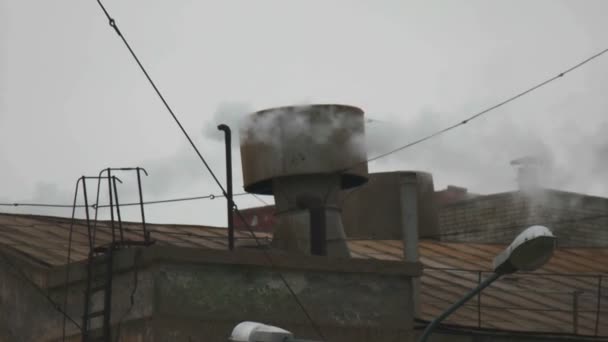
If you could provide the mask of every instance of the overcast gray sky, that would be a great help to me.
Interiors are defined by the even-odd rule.
[[[370,154],[381,153],[442,128],[554,75],[608,46],[608,1],[528,1],[238,1],[207,1],[105,0],[105,4],[213,168],[224,182],[223,136],[214,129],[219,120],[233,123],[244,112],[297,103],[341,103],[359,106],[375,121],[367,125]],[[75,180],[82,174],[93,175],[106,166],[144,166],[150,173],[143,190],[149,199],[202,195],[219,192],[94,1],[0,1],[0,202],[38,202],[71,203]],[[370,164],[370,171],[414,169],[433,172],[437,189],[452,183],[482,194],[515,189],[514,173],[508,161],[529,154],[544,154],[553,164],[545,185],[566,190],[608,196],[608,56],[602,57],[556,82],[445,135]],[[147,207],[148,218],[156,222],[224,225],[225,201],[220,199]],[[4,211],[69,215],[70,211],[0,208]],[[124,201],[134,197],[133,179],[124,175]],[[236,192],[241,192],[240,157],[234,154]],[[259,204],[251,195],[237,198],[240,208]],[[135,220],[137,212],[132,209],[125,215]]]

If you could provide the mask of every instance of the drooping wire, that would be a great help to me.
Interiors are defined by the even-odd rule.
[[[364,164],[377,160],[427,141],[466,124],[486,114],[534,91],[561,78],[567,74],[577,69],[608,52],[608,47],[563,71],[558,74],[535,85],[504,100],[498,103],[480,111],[456,123],[430,134],[401,146],[362,161],[355,163],[348,167],[333,172],[339,174],[340,174]],[[326,203],[331,191],[331,185],[327,190],[324,201]]]
[[[235,212],[243,221],[255,239],[258,246],[262,246],[251,228],[243,217],[233,200],[228,198],[227,193],[223,186],[220,182],[207,162],[204,158],[175,114],[155,84],[126,39],[119,29],[115,21],[103,5],[100,0],[96,1],[103,11],[110,25],[121,39],[140,68],[172,117],[208,171],[220,189],[223,195],[227,197],[233,207]],[[274,268],[284,284],[298,305],[301,310],[306,316],[309,322],[319,336],[324,340],[326,340],[320,328],[316,324],[287,281],[280,271],[276,270],[276,266],[273,261],[271,256],[263,248],[262,251],[268,260],[271,267]]]
[[[39,203],[19,203],[16,202],[12,203],[0,203],[0,206],[9,207],[37,207],[56,208],[72,208],[72,205],[65,204],[61,204]],[[82,207],[82,205],[77,205],[77,207]]]
[[[326,338],[322,331],[305,307],[295,292],[289,284],[283,274],[277,269],[276,272],[285,286],[288,291],[298,306],[304,314],[311,325],[317,334],[322,340],[322,341],[329,342]],[[263,247],[255,233],[250,225],[233,201],[234,211],[246,227],[255,241],[257,246]],[[266,250],[262,249],[263,253],[268,260],[271,267],[276,269],[274,262],[271,257]]]
[[[258,200],[258,201],[266,206],[267,206],[271,205],[263,199],[257,195],[253,193],[250,193],[254,198]]]
[[[222,194],[226,197],[226,192],[223,186],[195,144],[166,100],[152,79],[143,65],[118,27],[115,20],[110,15],[100,0],[96,0],[103,11],[108,20],[109,24],[121,39],[142,72],[143,73],[161,101],[182,132],[197,155],[221,190]]]
[[[561,78],[567,74],[577,69],[608,52],[608,48],[607,48],[587,58],[573,66],[552,77],[537,84],[500,102],[466,118],[452,125],[414,141],[368,159],[366,161],[358,163],[340,172],[346,171],[363,163],[371,162],[385,157],[438,136],[443,134],[458,127],[466,124],[492,111],[509,103]]]

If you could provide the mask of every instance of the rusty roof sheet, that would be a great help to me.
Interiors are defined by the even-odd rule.
[[[573,333],[585,335],[608,335],[608,249],[594,248],[559,248],[547,265],[535,273],[518,273],[503,277],[485,290],[448,318],[446,322],[466,326],[507,330],[560,333]],[[430,320],[460,298],[491,272],[492,259],[505,246],[492,244],[470,243],[453,243],[424,240],[419,242],[419,258],[425,267],[420,286],[421,301],[419,318]],[[39,264],[47,266],[58,266],[66,263],[71,220],[64,218],[0,213],[0,244],[12,248]],[[148,228],[158,244],[214,249],[227,249],[227,230],[223,228],[185,225],[149,224]],[[348,240],[353,257],[389,260],[403,260],[403,243],[397,240]],[[75,220],[73,227],[71,260],[84,260],[88,254],[88,228],[83,220]],[[107,222],[98,222],[96,237],[98,244],[111,241],[111,225]],[[143,240],[140,223],[123,223],[126,239]],[[237,244],[251,245],[256,243],[250,233],[236,230]],[[271,235],[256,232],[256,237],[267,243]]]
[[[556,250],[553,257],[542,269],[532,273],[517,273],[503,277],[484,290],[478,297],[474,298],[447,319],[447,323],[474,327],[532,332],[543,332],[606,336],[608,332],[608,249],[596,248],[561,248]],[[492,259],[506,246],[491,244],[469,243],[452,243],[424,240],[419,243],[419,259],[425,266],[420,288],[421,297],[419,318],[430,320],[440,314],[490,274]],[[402,255],[402,242],[392,240],[376,241],[363,240],[348,242],[355,257],[368,257],[382,259],[400,259]]]

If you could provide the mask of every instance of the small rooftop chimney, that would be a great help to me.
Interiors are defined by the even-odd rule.
[[[513,160],[510,164],[516,168],[517,174],[517,180],[518,186],[520,191],[532,191],[538,189],[540,186],[540,174],[543,163],[541,159],[537,157],[530,156],[526,156],[518,159]]]
[[[341,219],[341,210],[338,199],[341,189],[351,188],[364,184],[368,177],[364,137],[364,112],[359,108],[341,105],[313,105],[307,106],[284,107],[265,110],[254,113],[247,117],[241,131],[241,156],[245,191],[258,194],[273,194],[275,198],[277,224],[274,229],[273,246],[290,252],[345,257],[350,256]]]

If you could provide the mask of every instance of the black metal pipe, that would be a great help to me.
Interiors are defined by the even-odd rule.
[[[313,255],[327,256],[327,244],[326,221],[326,214],[323,202],[320,198],[305,194],[297,196],[296,201],[297,206],[302,209],[308,209],[310,216],[310,253]]]
[[[229,249],[232,250],[234,249],[234,229],[233,214],[234,204],[233,200],[232,179],[232,168],[231,145],[231,131],[230,127],[224,124],[220,124],[217,128],[225,133],[226,167],[226,180],[227,184],[226,191],[227,208],[228,230],[228,241]]]

